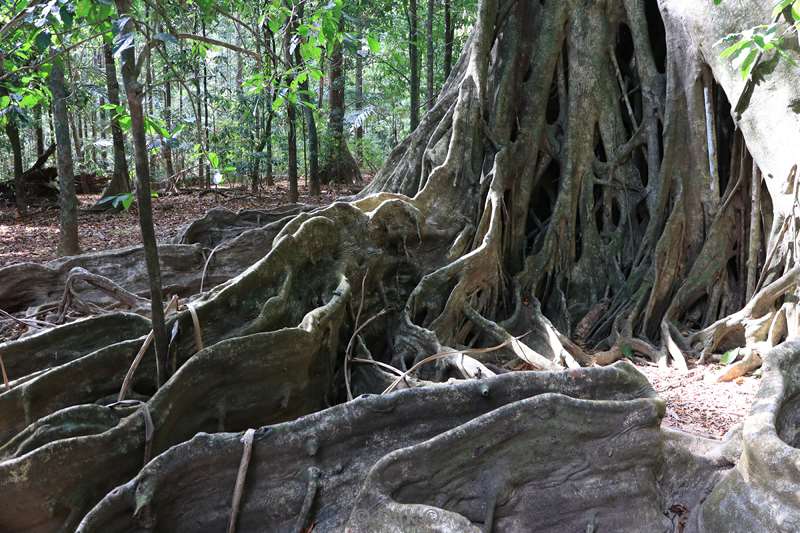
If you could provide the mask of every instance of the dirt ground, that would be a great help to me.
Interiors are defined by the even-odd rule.
[[[218,194],[210,193],[201,195],[197,192],[161,196],[153,199],[155,229],[159,242],[164,242],[176,235],[180,227],[190,221],[202,216],[211,208],[224,207],[234,211],[251,208],[267,209],[286,204],[286,182],[280,182],[257,197],[245,190],[223,189]],[[14,206],[0,206],[0,267],[19,262],[45,262],[56,258],[58,239],[58,209],[56,205],[35,207],[24,220],[17,220]],[[79,219],[79,241],[84,253],[135,245],[141,243],[138,223],[138,213],[134,204],[126,213],[85,211],[94,204],[100,195],[79,195],[80,206]],[[320,199],[308,196],[306,187],[300,186],[300,203],[325,205],[331,202],[339,195],[334,189],[324,189]],[[343,195],[351,193],[344,190]]]
[[[662,398],[667,402],[666,415],[663,422],[665,426],[712,438],[720,438],[730,429],[744,418],[749,410],[761,381],[759,372],[742,377],[732,382],[717,382],[716,377],[721,373],[722,365],[711,365],[690,369],[688,373],[682,373],[673,368],[663,369],[656,366],[642,365],[636,366],[648,379]]]
[[[668,402],[664,425],[711,438],[720,438],[733,426],[741,421],[748,411],[760,382],[760,376],[749,375],[730,383],[718,383],[715,378],[721,367],[713,365],[692,369],[687,373],[640,364],[637,368],[645,374],[656,390]],[[163,242],[174,236],[180,227],[214,207],[224,207],[235,211],[247,208],[272,208],[286,203],[286,183],[281,183],[257,197],[244,190],[224,190],[222,194],[203,194],[193,193],[162,196],[153,200],[154,215],[157,237]],[[58,238],[58,210],[56,206],[36,208],[25,220],[17,220],[14,207],[0,207],[0,266],[21,262],[45,262],[55,258]],[[127,213],[95,213],[81,210],[79,217],[80,242],[84,253],[139,244],[140,238],[136,208],[132,207]],[[334,190],[324,190],[321,199],[309,198],[306,187],[301,187],[301,202],[323,205],[334,201],[339,193]],[[98,196],[80,195],[81,208],[86,209],[94,203]]]

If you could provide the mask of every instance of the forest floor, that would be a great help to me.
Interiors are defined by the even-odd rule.
[[[242,209],[270,209],[286,204],[287,192],[287,182],[278,182],[275,186],[262,191],[258,197],[243,189],[219,189],[217,193],[207,192],[201,195],[198,191],[164,195],[153,199],[153,214],[158,242],[166,242],[176,235],[181,227],[191,221],[201,217],[209,210],[216,207],[222,207],[235,211]],[[57,204],[34,207],[24,220],[18,220],[14,206],[0,206],[0,267],[19,262],[46,262],[56,258],[59,224]],[[98,200],[99,195],[79,195],[79,240],[83,253],[92,252],[141,244],[138,223],[138,213],[134,204],[127,212],[92,212],[87,210]],[[327,205],[340,195],[337,190],[324,188],[320,198],[310,197],[306,187],[300,186],[300,203]],[[341,196],[351,194],[350,190],[344,190]]]
[[[715,379],[722,367],[712,365],[694,368],[687,373],[681,373],[674,369],[661,369],[655,366],[638,364],[637,368],[644,373],[667,404],[664,425],[711,438],[718,438],[743,419],[749,410],[760,381],[760,376],[749,375],[729,383],[718,383]],[[221,194],[209,193],[201,195],[197,192],[161,196],[153,200],[155,227],[159,241],[164,242],[175,236],[183,225],[202,216],[211,208],[224,207],[234,211],[251,208],[269,209],[286,204],[287,193],[285,181],[254,197],[249,191],[234,189],[223,189]],[[14,207],[0,207],[0,266],[21,262],[45,262],[56,258],[58,235],[58,207],[52,206],[35,208],[24,220],[17,220]],[[97,201],[98,195],[80,195],[81,209],[79,215],[80,241],[84,253],[140,244],[138,216],[135,206],[125,213],[85,211]],[[321,199],[309,197],[306,187],[300,187],[300,202],[323,205],[330,203],[340,195],[335,189],[324,189]],[[351,191],[341,191],[342,196],[349,195]]]
[[[761,381],[759,370],[754,374],[749,374],[731,382],[717,382],[717,378],[724,366],[717,364],[711,364],[690,369],[688,373],[681,372],[673,368],[664,369],[649,365],[637,365],[638,369],[646,376],[660,396],[667,402],[666,415],[663,421],[664,426],[683,430],[694,434],[712,438],[720,438],[747,415]]]

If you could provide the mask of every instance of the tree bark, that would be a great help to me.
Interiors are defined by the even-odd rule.
[[[320,174],[322,183],[338,183],[351,184],[360,182],[361,178],[359,169],[349,149],[344,130],[345,104],[345,89],[344,52],[342,43],[336,43],[330,56],[328,143],[324,160]],[[344,18],[340,22],[339,31],[344,33]]]
[[[50,89],[53,100],[53,119],[57,149],[57,162],[59,181],[59,195],[60,225],[58,255],[77,255],[80,251],[78,233],[78,223],[77,212],[78,202],[75,190],[75,182],[72,152],[69,130],[69,120],[66,100],[67,96],[62,60],[57,50],[51,48],[50,55],[52,63],[52,69],[49,77]]]

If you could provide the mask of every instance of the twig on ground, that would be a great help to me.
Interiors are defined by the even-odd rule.
[[[241,501],[252,451],[255,429],[248,429],[245,433],[241,440],[243,444],[243,451],[234,489],[231,511],[227,531],[227,533],[235,533],[236,529],[236,524],[240,508]]]

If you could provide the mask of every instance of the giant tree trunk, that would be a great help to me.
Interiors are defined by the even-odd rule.
[[[534,523],[537,531],[798,531],[798,343],[769,347],[797,334],[797,212],[792,208],[797,189],[791,151],[771,142],[778,133],[790,144],[798,139],[798,118],[786,108],[798,95],[798,72],[780,69],[753,87],[740,118],[728,115],[723,98],[737,103],[744,84],[713,46],[722,35],[767,20],[771,8],[756,0],[713,3],[673,0],[608,0],[604,2],[485,0],[479,6],[478,22],[433,109],[391,154],[386,165],[359,197],[241,231],[238,218],[207,217],[192,228],[210,258],[243,242],[264,255],[237,276],[197,295],[168,319],[173,377],[160,388],[139,318],[117,313],[70,323],[1,346],[13,381],[0,396],[0,522],[10,530],[74,528],[85,531],[264,529],[338,531],[515,531]],[[620,358],[626,349],[681,370],[687,357],[706,360],[745,342],[766,362],[762,389],[751,417],[721,444],[659,428],[665,405],[629,363],[592,369]],[[751,197],[752,158],[765,176],[767,194],[756,208],[773,226],[753,298],[747,299],[748,221],[744,205]],[[139,301],[105,281],[79,271],[81,276],[137,308]],[[504,374],[520,362],[543,373]],[[124,375],[135,360],[142,363],[132,378]],[[467,378],[467,383],[431,386],[436,382]]]

